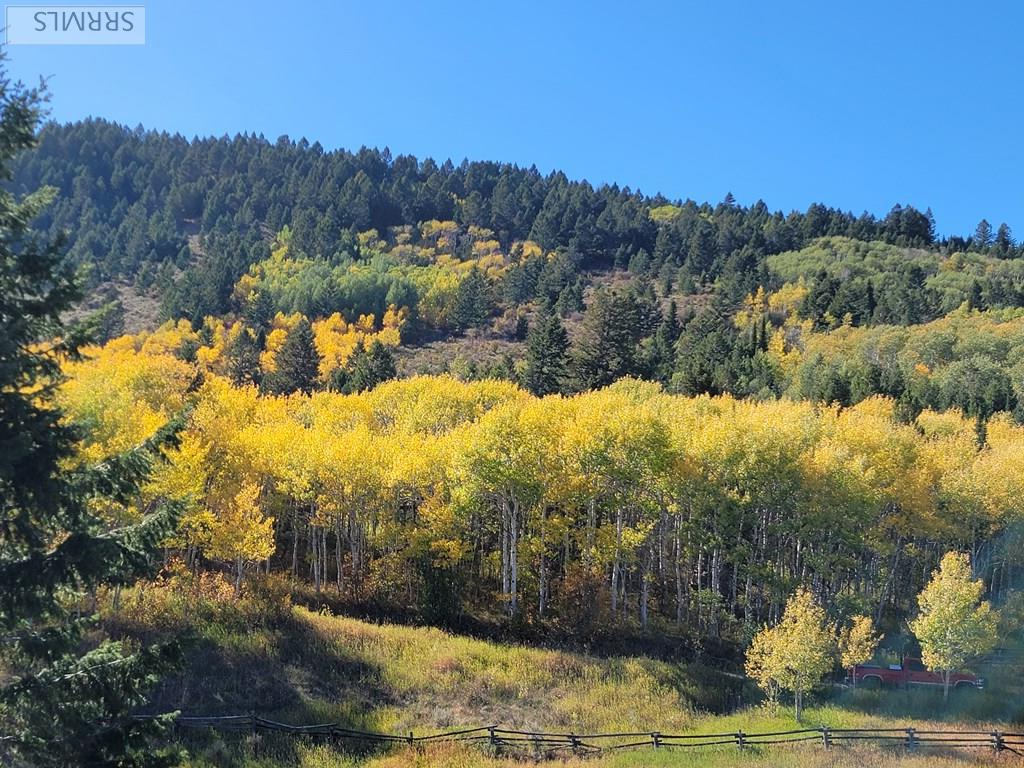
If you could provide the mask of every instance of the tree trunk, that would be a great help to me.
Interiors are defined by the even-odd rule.
[[[547,601],[547,567],[545,547],[546,546],[545,537],[546,508],[542,506],[540,516],[540,541],[541,543],[539,561],[539,592],[538,597],[539,601],[538,605],[539,615],[543,616],[545,612]]]
[[[517,594],[518,572],[518,531],[519,505],[517,500],[513,499],[511,507],[509,556],[510,554],[510,614],[515,615],[518,609]]]
[[[681,571],[681,560],[682,554],[680,526],[677,519],[675,542],[674,565],[674,571],[676,590],[676,625],[680,627],[683,623],[684,599],[684,595]]]
[[[507,611],[508,609],[507,602],[510,590],[510,570],[509,566],[510,562],[509,551],[509,527],[508,523],[509,519],[508,504],[507,500],[502,499],[501,506],[501,529],[500,533],[501,551],[501,593],[502,599],[506,604],[502,607]]]
[[[642,632],[646,632],[648,627],[648,613],[649,583],[651,576],[651,568],[653,555],[649,545],[645,555],[641,578],[640,615]]]
[[[611,611],[614,618],[617,614],[618,608],[618,587],[621,576],[620,571],[620,558],[623,522],[621,507],[616,511],[616,540],[613,564],[611,576]]]

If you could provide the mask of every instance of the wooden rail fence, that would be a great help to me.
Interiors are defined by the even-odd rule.
[[[988,748],[998,752],[1008,751],[1021,756],[1024,749],[1024,733],[995,731],[919,730],[912,728],[836,728],[824,727],[753,733],[740,731],[728,733],[672,734],[655,731],[581,734],[558,732],[538,732],[503,728],[497,725],[476,727],[418,736],[411,732],[404,735],[358,730],[331,723],[308,725],[287,724],[252,714],[232,716],[179,716],[174,720],[177,728],[259,733],[273,732],[299,736],[322,737],[332,740],[393,745],[420,745],[435,742],[459,742],[489,745],[496,749],[530,752],[536,755],[567,751],[579,754],[648,747],[656,749],[693,748],[726,745],[734,745],[740,748],[762,745],[779,745],[814,742],[827,749],[840,744],[869,743],[884,744],[914,750],[926,748]]]

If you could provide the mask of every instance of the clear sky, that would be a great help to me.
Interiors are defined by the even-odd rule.
[[[612,181],[652,194],[719,202],[730,190],[743,205],[762,199],[773,209],[804,209],[811,201],[882,215],[896,202],[932,207],[941,234],[969,233],[984,215],[994,226],[1005,220],[1024,238],[1024,105],[1022,101],[1024,4],[1017,2],[688,2],[430,1],[244,2],[161,0],[146,2],[146,46],[10,47],[12,73],[23,80],[50,75],[53,118],[62,121],[97,116],[193,136],[250,132],[320,141],[326,147],[389,146],[393,154],[508,161],[599,183]]]

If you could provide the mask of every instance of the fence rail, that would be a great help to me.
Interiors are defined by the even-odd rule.
[[[920,730],[913,728],[839,728],[821,727],[757,733],[735,732],[683,734],[668,734],[657,731],[598,733],[533,732],[491,725],[421,735],[384,733],[348,728],[335,723],[304,725],[287,724],[252,714],[228,716],[178,716],[174,722],[178,728],[244,732],[273,732],[301,736],[325,737],[332,740],[389,745],[420,745],[438,742],[463,742],[471,744],[485,744],[499,750],[531,752],[536,755],[567,751],[580,754],[650,747],[656,749],[693,748],[732,745],[742,748],[764,745],[779,745],[815,742],[826,749],[844,743],[873,743],[904,747],[909,750],[932,748],[988,748],[997,752],[1008,751],[1018,755],[1024,754],[1024,732],[931,730]]]

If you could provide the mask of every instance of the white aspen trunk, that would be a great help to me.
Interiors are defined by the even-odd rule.
[[[596,518],[596,499],[591,498],[588,505],[586,544],[587,551],[585,555],[586,564],[589,565],[591,562],[595,540]]]
[[[343,565],[341,537],[341,528],[340,521],[337,517],[334,522],[336,542],[335,550],[336,566],[336,581],[339,594],[341,594],[343,589]]]
[[[321,569],[322,581],[324,589],[326,590],[328,565],[328,530],[326,524],[321,530],[321,544],[320,551],[322,562]]]
[[[616,540],[611,578],[611,611],[614,617],[617,615],[619,604],[620,558],[622,536],[623,520],[622,511],[620,507],[616,512]]]
[[[539,613],[542,617],[545,613],[547,598],[547,568],[545,546],[546,546],[545,535],[546,507],[542,506],[540,514],[540,538],[541,542],[539,564],[539,583],[538,606]]]
[[[648,625],[648,606],[650,573],[653,556],[649,544],[644,559],[644,563],[641,575],[640,617],[642,630],[646,632]]]
[[[681,559],[682,555],[681,540],[681,527],[680,522],[681,518],[677,517],[676,520],[675,543],[674,562],[674,571],[676,591],[676,625],[681,626],[683,622],[683,616],[684,608],[683,606],[684,594],[681,569]]]
[[[517,500],[513,499],[511,507],[511,514],[510,527],[511,531],[510,544],[510,614],[514,615],[518,610],[517,593],[518,571],[518,531],[519,505]]]
[[[508,518],[508,507],[507,500],[502,499],[501,508],[501,531],[500,535],[501,547],[501,595],[504,608],[507,610],[507,599],[509,594],[510,582],[510,570]]]
[[[293,540],[292,555],[291,574],[293,582],[297,575],[298,557],[298,539],[299,535],[298,528],[298,510],[297,505],[293,503],[292,526],[293,524]]]
[[[313,573],[313,579],[316,593],[319,597],[321,590],[320,567],[319,538],[318,531],[311,524],[310,529],[310,535],[311,561]]]
[[[360,534],[359,525],[354,512],[350,512],[348,520],[350,551],[352,566],[352,580],[356,583],[360,582],[361,571]]]

